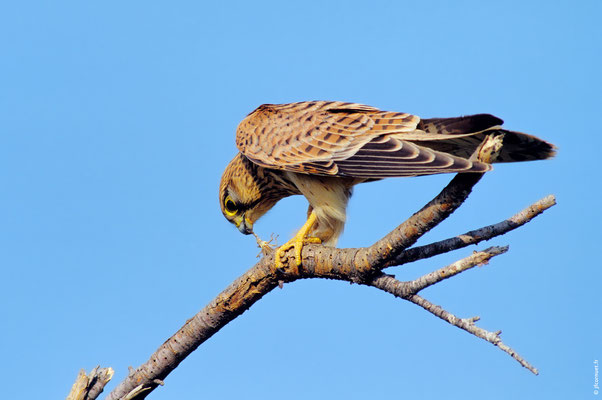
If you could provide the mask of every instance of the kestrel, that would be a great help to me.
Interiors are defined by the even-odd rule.
[[[510,162],[546,159],[554,155],[554,146],[534,136],[502,129],[502,119],[488,114],[482,114],[453,118],[423,119],[407,113],[391,112],[360,104],[328,101],[313,101],[287,104],[264,104],[249,114],[237,127],[236,144],[239,152],[225,169],[220,183],[219,198],[221,209],[226,219],[233,223],[244,235],[253,233],[253,224],[281,199],[293,195],[304,195],[309,202],[308,219],[296,236],[276,251],[276,269],[282,266],[281,257],[284,251],[294,246],[296,265],[301,264],[301,250],[304,243],[322,243],[328,246],[335,246],[344,226],[348,201],[356,184],[391,177],[406,177],[457,172],[473,172],[482,173],[492,169],[491,165],[477,160],[477,154],[487,137],[503,135],[501,151],[496,155],[495,162]]]

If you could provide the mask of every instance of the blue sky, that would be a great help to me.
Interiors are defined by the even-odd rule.
[[[79,369],[101,365],[117,370],[109,390],[127,374],[127,367],[140,365],[173,332],[257,260],[254,238],[242,235],[222,217],[217,200],[217,186],[224,167],[235,153],[234,132],[239,121],[259,104],[318,99],[353,101],[430,118],[488,112],[503,118],[508,128],[538,135],[558,145],[560,154],[552,161],[499,166],[482,180],[463,208],[419,243],[437,240],[504,219],[549,193],[557,195],[558,205],[523,228],[491,242],[394,270],[399,279],[411,279],[490,245],[510,244],[510,252],[481,267],[425,290],[424,296],[461,317],[481,315],[480,327],[504,331],[501,338],[541,370],[535,377],[501,351],[410,304],[370,288],[319,280],[295,282],[268,295],[198,349],[150,397],[156,399],[193,398],[409,398],[586,398],[593,397],[594,359],[602,359],[600,305],[600,192],[596,171],[600,141],[602,44],[601,3],[597,1],[317,2],[131,2],[20,1],[0,4],[0,249],[3,364],[0,398],[64,398]],[[452,176],[396,179],[359,186],[351,202],[348,223],[340,247],[369,246],[434,196]],[[255,226],[261,236],[278,233],[282,244],[303,222],[307,202],[301,197],[285,199]]]

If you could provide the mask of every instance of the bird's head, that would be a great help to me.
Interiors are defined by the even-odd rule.
[[[227,166],[222,176],[219,192],[219,198],[221,210],[226,219],[235,225],[242,234],[249,234],[253,233],[253,224],[271,208],[279,200],[267,194],[271,191],[269,191],[270,182],[266,180],[263,171],[260,171],[261,167],[256,165],[239,153],[234,158]]]

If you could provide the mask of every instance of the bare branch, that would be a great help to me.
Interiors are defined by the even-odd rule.
[[[471,255],[433,272],[427,274],[412,281],[398,281],[394,276],[382,273],[374,277],[372,280],[364,282],[364,284],[375,287],[401,298],[406,298],[417,293],[427,287],[458,274],[475,266],[485,264],[492,258],[508,251],[508,246],[503,247],[491,247],[479,252],[475,252]]]
[[[474,174],[462,173],[456,175],[446,187],[429,203],[390,233],[370,247],[361,249],[358,254],[358,258],[364,261],[357,264],[369,265],[368,272],[373,273],[375,267],[380,270],[385,267],[403,251],[411,246],[423,235],[447,218],[466,200],[475,184],[481,179],[482,174]]]
[[[117,386],[106,399],[143,399],[161,383],[173,369],[195,349],[233,319],[241,314],[262,297],[278,285],[278,278],[270,272],[268,259],[273,263],[273,257],[264,257],[261,261],[236,280],[213,300],[193,317],[186,322],[183,327],[159,347],[147,362],[132,370],[126,379]]]
[[[387,276],[379,272],[397,258],[421,236],[446,218],[462,204],[482,175],[470,173],[456,175],[441,193],[397,228],[370,247],[355,249],[340,249],[315,245],[303,246],[302,264],[298,269],[294,262],[295,258],[292,250],[285,252],[281,259],[286,267],[273,273],[274,252],[265,251],[265,256],[254,266],[234,282],[198,313],[184,324],[182,328],[158,348],[147,362],[135,369],[109,394],[108,399],[142,399],[158,386],[178,364],[200,345],[227,324],[280,284],[306,278],[326,278],[367,284]],[[445,269],[449,276],[470,268],[467,260],[464,265],[455,263]],[[468,257],[478,264],[502,252],[498,248],[489,255]],[[413,289],[425,287],[439,279],[434,276],[420,283]],[[426,300],[413,294],[403,298],[414,302],[425,304]],[[437,315],[446,320],[456,318],[442,309]],[[453,325],[460,326],[473,320],[460,320]]]
[[[412,295],[406,299],[418,305],[442,319],[468,332],[493,344],[508,354],[526,368],[536,375],[538,375],[538,370],[528,362],[514,350],[502,342],[500,337],[501,331],[493,332],[488,331],[476,326],[474,322],[481,318],[475,317],[467,319],[461,319],[443,309],[439,306],[432,303],[418,295]]]
[[[444,253],[479,243],[504,234],[517,228],[527,223],[557,203],[554,195],[548,195],[510,218],[499,223],[464,233],[455,237],[432,243],[427,245],[414,247],[406,250],[401,253],[387,264],[387,266],[397,266],[405,264],[421,259],[429,258]]]
[[[114,372],[112,368],[101,368],[97,366],[87,375],[83,369],[81,369],[66,400],[89,400],[96,399],[102,392],[107,383],[110,381],[113,376]]]
[[[537,375],[539,371],[515,351],[501,341],[500,335],[501,331],[491,332],[476,326],[475,323],[480,317],[466,318],[458,318],[441,307],[430,302],[416,293],[431,285],[467,270],[477,265],[486,264],[492,257],[507,252],[508,246],[503,247],[494,247],[481,251],[438,270],[408,282],[402,282],[387,274],[382,274],[365,284],[375,287],[416,304],[447,322],[495,345],[508,354],[526,368]]]
[[[425,275],[415,280],[408,283],[408,288],[412,293],[416,293],[425,288],[469,269],[477,265],[485,265],[493,257],[504,253],[508,251],[508,246],[502,247],[492,247],[482,251],[473,253],[473,254],[465,258],[431,273]]]

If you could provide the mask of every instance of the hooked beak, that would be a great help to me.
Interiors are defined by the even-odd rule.
[[[236,225],[239,231],[244,234],[248,235],[253,233],[253,229],[252,231],[253,226],[251,222],[246,218],[244,214],[243,215],[239,222],[238,220]]]

